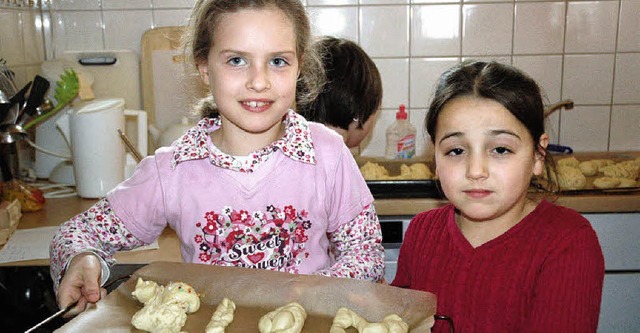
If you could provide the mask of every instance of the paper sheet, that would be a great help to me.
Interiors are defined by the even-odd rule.
[[[5,245],[0,251],[0,263],[5,263],[29,260],[42,259],[49,259],[49,248],[50,242],[59,227],[41,227],[31,229],[20,229],[16,230]],[[149,245],[135,249],[134,251],[153,249],[159,249],[157,241]]]

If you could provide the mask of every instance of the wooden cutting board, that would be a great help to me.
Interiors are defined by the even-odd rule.
[[[180,124],[184,116],[189,117],[193,104],[206,95],[207,91],[193,67],[185,63],[180,46],[180,40],[184,27],[180,26],[169,26],[151,29],[145,32],[142,37],[141,53],[141,68],[143,103],[144,110],[148,112],[149,127],[161,132],[174,124]],[[153,152],[156,145],[148,151]],[[154,140],[149,140],[151,146]]]

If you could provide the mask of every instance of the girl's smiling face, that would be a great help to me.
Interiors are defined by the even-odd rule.
[[[459,211],[462,219],[478,222],[497,220],[517,222],[522,218],[527,193],[532,175],[539,175],[544,167],[544,158],[534,150],[536,144],[524,125],[504,107],[496,101],[470,96],[464,96],[450,100],[443,108],[438,118],[435,134],[435,152],[436,170],[446,197],[454,204]],[[545,148],[548,142],[548,137],[545,133],[540,139],[540,144]]]
[[[283,12],[272,6],[262,9],[245,9],[225,15],[217,22],[211,49],[206,62],[198,65],[202,79],[210,88],[222,118],[224,130],[240,134],[244,136],[255,134],[267,137],[266,144],[278,138],[282,118],[295,102],[296,83],[299,72],[298,55],[296,49],[296,36],[292,22]]]

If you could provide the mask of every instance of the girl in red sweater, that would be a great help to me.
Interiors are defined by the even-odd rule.
[[[426,128],[435,147],[436,170],[443,191],[450,203],[446,206],[419,214],[410,223],[399,255],[397,275],[391,285],[432,292],[438,297],[438,313],[452,319],[456,332],[595,332],[597,328],[604,275],[604,260],[597,236],[587,220],[575,211],[527,194],[532,178],[542,175],[551,162],[546,150],[549,138],[545,132],[543,103],[538,85],[525,74],[513,67],[493,62],[465,62],[447,71],[440,78],[426,118]],[[437,320],[433,332],[449,332],[448,322]]]

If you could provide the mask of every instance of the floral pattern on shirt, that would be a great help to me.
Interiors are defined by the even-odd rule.
[[[125,228],[121,220],[116,216],[107,199],[102,199],[84,212],[75,216],[69,221],[61,225],[60,230],[54,235],[50,248],[50,257],[51,273],[56,291],[59,284],[59,278],[64,272],[66,266],[75,255],[85,252],[93,252],[107,261],[110,265],[114,263],[113,256],[117,250],[130,250],[147,244],[138,239]]]
[[[224,153],[215,147],[210,150],[208,145],[210,132],[217,130],[221,125],[221,117],[201,119],[197,125],[188,130],[176,143],[171,167],[175,168],[178,163],[188,160],[210,158],[211,163],[222,168],[243,172],[252,173],[256,167],[266,161],[274,151],[279,150],[287,157],[305,163],[316,164],[314,149],[310,131],[307,121],[292,109],[282,118],[285,125],[285,133],[283,137],[269,145],[252,153],[249,159],[239,159]]]
[[[224,266],[233,266],[274,270],[298,273],[298,267],[309,254],[306,250],[306,243],[309,239],[306,231],[311,228],[311,222],[308,218],[308,212],[304,210],[298,211],[290,205],[280,208],[271,205],[266,208],[266,212],[258,211],[251,213],[245,210],[235,210],[230,207],[226,207],[219,213],[212,211],[205,213],[203,220],[196,223],[196,227],[201,231],[196,234],[194,240],[199,250],[199,258],[200,262]]]

